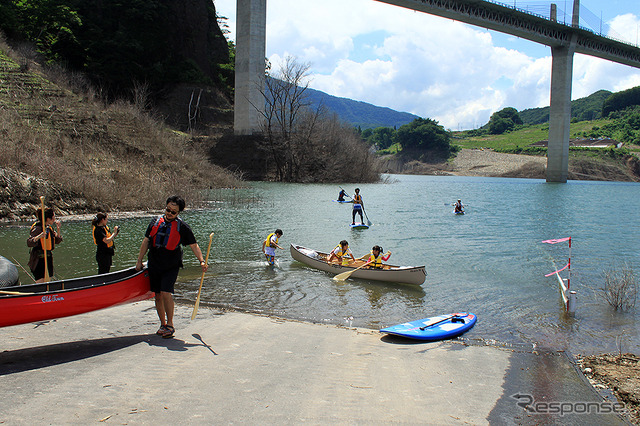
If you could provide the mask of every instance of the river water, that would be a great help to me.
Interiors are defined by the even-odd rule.
[[[640,187],[634,183],[623,183],[571,181],[565,184],[553,184],[538,180],[524,179],[387,175],[384,183],[359,185],[368,217],[373,224],[369,230],[350,230],[351,205],[332,202],[340,190],[336,184],[311,184],[251,183],[247,189],[211,191],[209,209],[183,211],[182,218],[190,224],[205,253],[210,232],[215,232],[210,258],[210,272],[206,274],[200,303],[269,314],[308,321],[376,329],[401,322],[457,311],[471,311],[478,315],[478,323],[464,337],[510,344],[533,344],[584,354],[603,352],[640,350],[638,309],[616,313],[600,295],[606,268],[619,269],[626,264],[639,272]],[[331,275],[302,265],[291,258],[288,249],[291,243],[327,252],[344,238],[358,257],[377,244],[394,253],[388,263],[402,265],[426,265],[426,282],[420,286],[349,279],[345,284],[333,281]],[[65,241],[55,249],[56,276],[67,278],[93,274],[97,271],[89,222],[62,221]],[[109,226],[121,225],[113,270],[134,265],[142,235],[151,217],[111,220]],[[577,311],[574,316],[565,314],[556,279],[544,275],[566,265],[570,254],[567,242],[549,246],[540,241],[572,236],[571,267],[571,288],[577,292]],[[0,254],[26,267],[28,224],[10,224],[0,227]],[[200,280],[199,265],[188,248],[175,296],[179,299],[194,301]],[[267,267],[260,249],[263,238],[278,227],[285,232],[279,244],[287,249],[277,251],[277,267]],[[454,215],[450,204],[460,197],[467,206],[465,216]],[[342,185],[351,196],[355,185]],[[31,280],[21,271],[23,284]],[[164,202],[159,200],[158,213]]]

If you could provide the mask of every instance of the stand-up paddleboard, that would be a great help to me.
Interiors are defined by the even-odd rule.
[[[463,215],[466,213],[463,211],[455,211],[455,210],[451,213],[458,215]]]
[[[351,200],[331,200],[338,203],[351,203]]]
[[[368,225],[361,223],[357,223],[353,224],[350,224],[350,227],[353,229],[368,229],[369,227]]]
[[[419,340],[432,341],[452,338],[461,334],[473,327],[477,319],[476,314],[465,312],[437,316],[396,325],[381,329],[380,332]]]

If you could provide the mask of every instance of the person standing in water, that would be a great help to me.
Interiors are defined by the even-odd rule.
[[[28,265],[37,283],[42,283],[45,279],[45,263],[44,254],[46,248],[48,277],[53,277],[54,270],[52,252],[57,244],[60,244],[63,240],[61,233],[61,223],[56,219],[54,210],[51,208],[44,209],[44,225],[42,222],[43,213],[40,207],[36,212],[37,221],[31,227],[30,232],[30,236],[27,240],[27,246],[31,248]],[[54,224],[56,225],[56,230],[52,229]]]
[[[174,315],[174,302],[173,298],[174,288],[180,268],[183,267],[182,258],[183,251],[181,246],[189,246],[200,263],[203,273],[207,271],[208,267],[191,229],[187,224],[177,216],[185,209],[185,201],[180,197],[175,195],[168,198],[166,202],[165,214],[154,218],[149,225],[142,241],[135,269],[142,270],[144,257],[148,250],[148,269],[151,286],[151,291],[155,292],[155,305],[161,324],[156,333],[164,338],[170,338],[174,336],[175,331],[173,319]]]
[[[109,272],[112,265],[112,260],[115,249],[114,240],[119,232],[119,226],[114,226],[113,234],[107,225],[108,219],[107,213],[99,212],[92,221],[92,234],[94,242],[97,246],[96,253],[96,259],[98,266],[98,274],[104,274]]]
[[[273,233],[269,234],[262,244],[262,252],[264,253],[267,260],[268,264],[273,266],[275,263],[275,248],[283,249],[278,243],[279,238],[283,236],[283,231],[280,229],[276,229]]]

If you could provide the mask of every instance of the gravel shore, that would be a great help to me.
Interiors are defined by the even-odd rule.
[[[543,171],[547,163],[547,158],[542,156],[536,156],[512,154],[500,153],[489,150],[471,149],[462,149],[453,161],[452,169],[449,173],[462,176],[501,176],[510,173],[515,173],[522,169],[539,168]]]

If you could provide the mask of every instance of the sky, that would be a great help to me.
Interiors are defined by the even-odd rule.
[[[505,34],[371,0],[267,0],[267,32],[266,55],[272,65],[272,70],[277,70],[286,57],[293,57],[300,63],[309,65],[309,86],[335,96],[353,99],[436,120],[448,130],[463,130],[477,128],[487,123],[492,113],[509,106],[521,110],[549,105],[551,70],[551,52],[549,47]],[[582,0],[581,25],[635,45],[639,44],[640,18],[640,0]],[[576,53],[574,60],[572,99],[582,98],[598,90],[620,91],[640,85],[640,69]],[[218,15],[228,18],[229,38],[235,41],[236,0],[214,0]],[[501,0],[507,5],[545,15],[551,1],[529,0]],[[574,0],[556,0],[559,21],[569,22]]]

